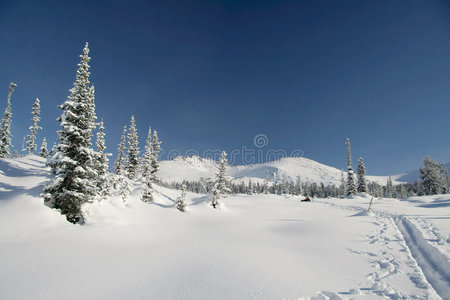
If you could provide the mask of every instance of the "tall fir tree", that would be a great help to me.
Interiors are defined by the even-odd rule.
[[[47,142],[46,138],[44,136],[42,143],[40,147],[40,151],[39,156],[44,157],[42,158],[47,158],[48,155]]]
[[[352,163],[351,151],[350,142],[349,138],[346,139],[347,155],[347,166],[348,170],[347,175],[347,196],[355,195],[357,191],[354,179],[354,173]]]
[[[216,173],[216,177],[214,185],[211,206],[216,209],[221,207],[220,199],[230,192],[229,183],[230,182],[229,177],[227,174],[227,165],[228,167],[227,152],[223,151],[219,162],[218,169],[218,173]]]
[[[151,154],[151,169],[150,167],[151,179],[154,183],[155,182],[159,181],[157,174],[159,170],[159,154],[161,150],[161,143],[158,137],[158,133],[155,129],[153,132],[152,142],[151,140],[152,145]]]
[[[29,153],[30,154],[34,154],[37,148],[36,141],[36,135],[38,130],[43,128],[38,125],[38,123],[41,119],[40,116],[40,101],[37,97],[32,107],[32,125],[29,127],[30,133],[28,136],[27,145],[27,149]]]
[[[105,153],[106,148],[105,143],[105,139],[104,126],[103,119],[99,125],[99,130],[96,137],[96,146],[97,150],[96,155],[96,160],[94,165],[97,173],[97,179],[96,183],[100,199],[103,199],[110,194],[110,186],[108,178],[108,166],[109,158],[108,160],[109,153]]]
[[[26,145],[26,137],[24,136],[22,140],[21,149],[21,156],[25,156],[26,150],[27,150]]]
[[[45,202],[60,210],[70,223],[85,223],[82,210],[84,203],[92,202],[96,194],[96,182],[97,174],[93,166],[93,162],[96,157],[95,152],[91,147],[92,130],[96,128],[95,119],[95,110],[93,90],[90,86],[89,75],[90,62],[88,43],[85,44],[76,75],[76,79],[67,100],[59,107],[63,112],[59,120],[61,128],[58,132],[58,144],[55,152],[50,159],[50,165],[54,171],[55,179],[51,184],[44,188],[43,195]]]
[[[149,128],[144,153],[142,161],[142,177],[144,181],[145,182],[147,178],[149,178],[151,174],[152,144],[152,131],[150,126]]]
[[[130,180],[136,179],[139,161],[139,156],[138,137],[136,125],[134,116],[132,116],[131,119],[128,133],[127,137],[128,141],[128,146],[127,153],[128,151],[127,171],[127,175]]]
[[[144,188],[142,198],[143,202],[148,202],[153,201],[153,183],[159,181],[157,174],[159,168],[159,164],[158,159],[160,150],[161,150],[159,138],[156,130],[153,131],[153,134],[151,134],[151,128],[149,128],[149,132],[148,134],[145,153],[143,161],[143,168]]]
[[[11,142],[11,129],[12,117],[11,98],[12,94],[17,86],[17,84],[11,82],[9,86],[9,90],[7,99],[7,103],[2,119],[0,123],[0,158],[9,158],[11,153],[10,154],[10,149],[12,145]]]
[[[357,175],[358,183],[357,190],[358,192],[367,193],[366,173],[365,165],[364,164],[362,156],[358,161]]]
[[[117,151],[118,151],[118,155],[116,160],[114,164],[115,166],[115,173],[118,175],[124,175],[124,163],[125,147],[125,143],[127,128],[128,127],[124,126],[122,135],[121,136],[121,142],[119,143]]]

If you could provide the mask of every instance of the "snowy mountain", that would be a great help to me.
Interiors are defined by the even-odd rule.
[[[266,163],[258,164],[229,166],[229,174],[235,182],[248,182],[249,179],[255,182],[262,182],[268,173],[270,181],[279,182],[283,180],[289,182],[296,182],[298,175],[303,182],[312,183],[323,183],[326,185],[334,184],[339,186],[341,178],[341,170],[303,157],[293,158],[288,157]],[[162,181],[169,182],[181,182],[184,180],[195,181],[201,178],[208,179],[214,178],[217,169],[215,161],[208,159],[201,158],[197,156],[190,157],[178,157],[173,160],[161,161],[161,170],[159,175]],[[389,176],[367,176],[368,180],[377,182],[384,185]],[[394,183],[407,182],[401,178],[403,174],[391,176]]]

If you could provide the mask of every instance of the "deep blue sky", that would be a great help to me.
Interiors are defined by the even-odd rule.
[[[418,167],[427,154],[440,161],[450,161],[450,5],[447,1],[177,1],[38,1],[2,0],[0,6],[0,110],[4,111],[9,81],[19,84],[13,97],[13,125],[14,143],[18,149],[29,125],[31,107],[36,96],[41,100],[44,131],[39,133],[39,143],[44,135],[53,143],[59,125],[55,120],[60,113],[56,106],[64,102],[73,83],[79,55],[86,40],[91,44],[91,80],[96,88],[97,115],[105,120],[108,150],[115,153],[123,125],[129,124],[130,115],[135,114],[141,139],[141,150],[149,124],[158,130],[165,149],[189,150],[224,149],[230,151],[246,146],[254,149],[253,136],[262,133],[270,139],[267,149],[303,150],[305,157],[340,168],[345,166],[345,137],[351,138],[354,160],[363,155],[369,174],[393,174]]]

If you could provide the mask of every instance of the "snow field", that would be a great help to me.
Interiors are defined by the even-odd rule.
[[[142,299],[365,299],[385,298],[440,299],[438,292],[445,299],[441,290],[435,289],[413,246],[419,246],[427,250],[419,250],[422,255],[433,254],[444,268],[448,258],[450,224],[443,219],[449,217],[445,204],[447,195],[411,198],[408,202],[392,199],[374,200],[371,214],[366,211],[370,198],[364,196],[347,199],[315,199],[310,203],[301,203],[298,197],[270,195],[231,195],[221,201],[226,205],[222,210],[213,210],[209,204],[210,196],[187,193],[188,213],[181,213],[172,206],[181,191],[156,186],[155,201],[151,204],[140,202],[140,185],[132,186],[132,194],[125,205],[120,197],[112,197],[99,203],[93,203],[86,210],[88,215],[87,224],[82,226],[70,224],[59,212],[44,205],[39,195],[41,187],[48,179],[48,172],[40,158],[26,157],[16,160],[0,160],[0,238],[0,264],[3,270],[0,274],[0,299],[121,299],[125,298]],[[450,286],[443,278],[440,282],[445,288]],[[445,271],[430,270],[445,276]]]

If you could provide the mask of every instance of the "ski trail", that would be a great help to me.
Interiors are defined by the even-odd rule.
[[[413,223],[403,216],[399,216],[396,221],[397,226],[402,235],[409,249],[410,253],[422,270],[427,280],[433,287],[442,299],[450,299],[450,261],[447,260],[444,255],[427,242],[427,241]]]
[[[327,205],[355,212],[354,216],[368,217],[373,225],[375,225],[375,230],[366,236],[368,244],[373,245],[370,251],[358,251],[354,249],[348,249],[353,253],[366,256],[373,267],[374,271],[366,276],[366,279],[360,287],[361,293],[367,295],[375,295],[379,297],[394,299],[422,298],[431,299],[450,299],[448,294],[437,293],[429,278],[425,275],[415,257],[409,247],[409,243],[410,239],[404,235],[399,227],[394,220],[398,220],[398,217],[388,212],[373,210],[369,212],[363,207],[351,205],[344,205],[336,203],[324,202]],[[401,280],[409,280],[417,289],[418,294],[414,294],[406,295],[401,291],[395,288],[395,283]]]

